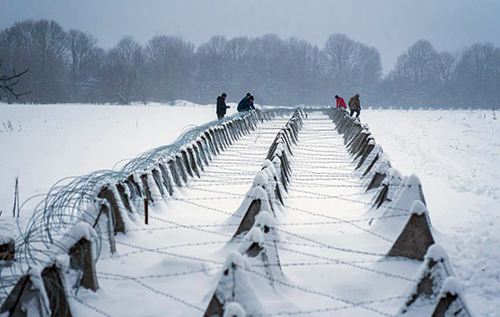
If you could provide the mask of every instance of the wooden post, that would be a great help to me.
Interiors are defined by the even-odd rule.
[[[145,224],[148,225],[148,216],[149,218],[148,211],[148,199],[146,198],[144,198],[144,204],[145,220]]]

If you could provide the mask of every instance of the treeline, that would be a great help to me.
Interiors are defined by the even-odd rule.
[[[3,62],[0,73],[29,69],[16,86],[16,90],[32,92],[17,99],[8,95],[9,102],[34,103],[98,103],[165,102],[181,99],[202,103],[213,103],[219,94],[226,92],[230,101],[237,101],[249,91],[255,96],[257,103],[278,105],[317,104],[332,104],[335,93],[347,98],[356,93],[361,94],[362,106],[401,107],[440,107],[495,108],[500,105],[500,49],[489,43],[478,43],[457,53],[439,52],[425,39],[417,42],[400,55],[394,69],[383,78],[380,54],[377,49],[355,41],[342,34],[332,34],[321,48],[293,37],[286,40],[272,34],[256,38],[240,37],[229,40],[222,36],[214,36],[206,43],[198,47],[176,36],[154,36],[144,46],[126,35],[112,49],[104,50],[98,46],[96,38],[90,34],[76,30],[65,31],[57,22],[44,20],[27,20],[0,31],[0,58]]]

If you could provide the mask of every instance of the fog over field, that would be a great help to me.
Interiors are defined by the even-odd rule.
[[[500,75],[499,23],[500,3],[493,1],[433,1],[403,2],[394,0],[316,1],[279,0],[273,1],[136,1],[132,0],[90,1],[15,1],[3,0],[0,4],[0,57],[3,61],[2,72],[30,70],[18,86],[18,91],[32,91],[26,96],[8,102],[49,103],[75,102],[96,103],[166,102],[181,99],[201,103],[213,102],[219,94],[226,91],[231,101],[236,102],[250,90],[260,103],[286,105],[309,104],[331,104],[333,95],[347,97],[360,93],[364,106],[416,108],[495,108],[499,107]]]

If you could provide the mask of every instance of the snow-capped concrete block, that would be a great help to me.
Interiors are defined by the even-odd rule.
[[[101,222],[105,222],[106,227],[104,231],[108,233],[108,240],[111,254],[116,252],[116,246],[115,237],[113,216],[108,202],[103,199],[101,199],[96,202],[99,211],[95,220],[93,227],[94,228]],[[103,220],[107,218],[107,221]]]
[[[230,302],[232,303],[227,304],[224,313],[223,317],[246,317],[246,313],[242,306],[239,304],[235,302]]]
[[[446,253],[441,246],[435,244],[430,247],[425,257],[425,260],[415,277],[418,282],[410,287],[407,298],[403,306],[399,311],[397,316],[411,317],[424,316],[430,316],[434,308],[440,299],[439,295],[447,278],[454,275],[454,274]]]
[[[186,183],[187,185],[188,177],[188,173],[186,168],[185,163],[180,153],[176,154],[178,155],[175,155],[176,166],[179,173],[185,185]]]
[[[98,235],[91,225],[85,222],[79,222],[49,248],[50,252],[49,253],[57,257],[60,254],[69,255],[69,268],[82,272],[78,276],[78,284],[88,289],[95,291],[99,288],[97,280],[92,245],[92,241],[95,241],[98,237]]]
[[[379,208],[387,202],[393,202],[401,190],[404,179],[403,175],[397,170],[392,168],[387,171],[386,176],[382,182],[376,195],[376,198],[374,203],[374,207]]]
[[[177,166],[176,158],[172,157],[167,161],[167,165],[168,167],[174,183],[176,187],[182,187],[183,185],[181,175]]]
[[[263,201],[267,201],[267,194],[263,188],[256,186],[250,194],[252,196],[252,200],[239,225],[237,230],[234,235],[235,237],[245,232],[247,232],[253,227],[256,217],[259,213],[263,204]]]
[[[40,274],[33,274],[34,268],[29,273],[20,278],[14,287],[0,307],[0,316],[34,316],[47,317],[51,316],[49,302],[45,292]]]
[[[162,182],[166,190],[166,194],[168,194],[168,196],[172,196],[175,185],[171,176],[170,175],[169,170],[169,166],[162,162],[158,164],[158,168],[160,175],[159,175]]]
[[[121,200],[114,187],[109,184],[102,187],[97,197],[103,199],[105,199],[108,203],[109,208],[114,224],[113,232],[115,234],[119,232],[125,233],[126,229],[125,220],[121,212],[124,207],[120,208],[119,204],[122,205]]]
[[[191,170],[193,171],[195,175],[199,178],[201,177],[200,170],[199,166],[198,168],[198,164],[193,147],[190,143],[191,147],[187,149],[187,154],[189,158],[189,162]]]
[[[256,187],[261,187],[265,188],[268,182],[268,176],[265,172],[261,171],[259,171],[254,178],[253,182],[253,186]]]
[[[435,308],[432,314],[432,317],[471,317],[473,316],[469,307],[462,294],[462,288],[459,282],[453,277],[448,277],[445,281],[441,290],[438,303]]]
[[[399,236],[391,248],[387,255],[391,257],[404,257],[416,260],[423,261],[428,248],[435,243],[431,232],[427,214],[427,210],[421,201],[415,201],[412,207],[409,220]]]
[[[277,242],[280,240],[275,229],[274,217],[267,211],[263,210],[259,215],[251,231],[246,235],[244,240],[240,246],[238,251],[249,258],[249,261],[255,269],[263,271],[261,275],[265,275],[271,286],[274,286],[276,280],[284,280],[284,275],[282,271],[278,251]]]
[[[251,269],[248,262],[237,252],[231,252],[225,262],[220,274],[220,279],[217,285],[210,302],[204,314],[205,317],[217,316],[224,317],[226,310],[229,310],[229,304],[237,302],[247,314],[251,315],[264,314],[264,309],[262,304],[258,298],[247,271]],[[230,308],[232,310],[235,308]]]

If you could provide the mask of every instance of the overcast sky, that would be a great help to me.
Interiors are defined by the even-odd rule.
[[[491,42],[500,47],[500,0],[176,0],[0,0],[0,29],[10,27],[14,22],[29,19],[54,19],[66,29],[74,28],[91,33],[99,40],[99,45],[107,49],[116,44],[123,35],[130,35],[143,44],[156,34],[177,35],[198,45],[205,43],[212,35],[224,35],[230,38],[243,35],[258,36],[269,33],[275,33],[285,38],[294,35],[322,47],[330,33],[343,33],[356,40],[378,48],[381,53],[385,73],[392,68],[399,54],[420,38],[429,39],[438,50],[459,50],[476,42]]]

